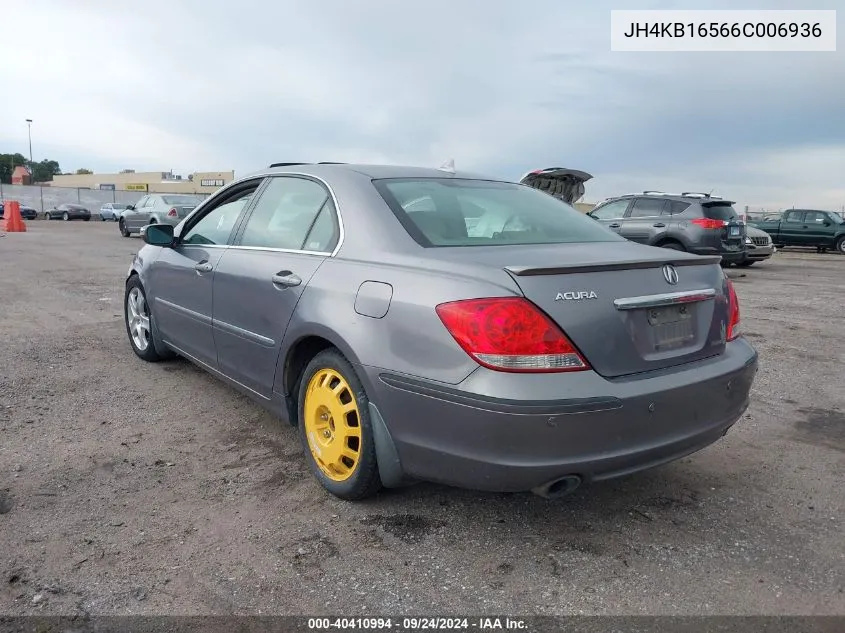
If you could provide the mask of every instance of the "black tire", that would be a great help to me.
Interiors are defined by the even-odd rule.
[[[837,241],[835,245],[835,249],[841,254],[845,254],[845,236],[841,236]]]
[[[82,219],[87,222],[88,221],[90,221],[90,217],[86,217]]]
[[[130,233],[126,227],[123,219],[122,217],[119,221],[119,229],[123,237],[127,238],[130,237]]]
[[[683,245],[678,242],[673,241],[669,241],[659,245],[660,247],[679,251],[686,251]]]
[[[45,220],[50,220],[52,219],[50,214],[49,213],[45,213]]]
[[[138,347],[133,339],[130,329],[129,316],[129,309],[128,302],[133,289],[137,289],[143,298],[145,303],[148,305],[144,288],[138,276],[134,275],[127,281],[124,297],[124,317],[125,327],[130,344],[135,354],[140,358],[148,362],[157,362],[165,359],[166,357],[158,353],[155,347],[153,336],[153,317],[148,307],[149,319],[150,326],[149,331],[149,342],[146,348],[142,350]]]
[[[339,498],[350,501],[360,500],[372,496],[378,492],[382,486],[378,468],[372,426],[369,414],[368,397],[360,380],[351,365],[337,349],[329,348],[317,354],[306,366],[300,379],[297,397],[299,435],[308,464],[315,477],[328,492]],[[310,382],[316,374],[327,369],[337,372],[346,382],[357,406],[357,416],[361,434],[359,450],[359,458],[354,470],[348,478],[342,481],[333,480],[324,474],[312,453],[307,436],[305,415],[306,393]]]
[[[64,212],[62,216],[62,219],[65,221],[69,221],[69,214],[66,212]]]
[[[106,218],[102,215],[100,215],[100,220],[104,222],[105,220],[106,222]]]
[[[736,264],[737,267],[746,268],[751,266],[756,262],[753,260],[745,260],[747,261],[740,262]]]

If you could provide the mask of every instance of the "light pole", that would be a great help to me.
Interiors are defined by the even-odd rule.
[[[33,161],[32,149],[31,132],[31,127],[33,120],[31,119],[26,119],[28,126],[29,147],[30,165],[30,169],[32,169]]]

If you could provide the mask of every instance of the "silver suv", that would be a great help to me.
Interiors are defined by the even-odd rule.
[[[745,259],[745,246],[746,228],[732,202],[709,194],[688,192],[674,194],[652,191],[646,191],[640,194],[631,194],[606,200],[587,214],[629,240],[649,245],[684,251],[700,255],[721,255],[723,265],[739,263]]]
[[[126,237],[133,233],[140,233],[141,228],[149,224],[170,224],[175,226],[195,208],[202,201],[198,196],[182,194],[148,194],[140,199],[135,205],[128,205],[119,217],[118,224],[121,234]]]

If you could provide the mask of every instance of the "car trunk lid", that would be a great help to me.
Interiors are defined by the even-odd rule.
[[[746,235],[746,229],[744,221],[734,208],[732,202],[724,200],[709,200],[701,203],[702,209],[705,219],[709,220],[715,223],[723,223],[716,229],[720,231],[720,239],[725,246],[732,247],[741,247],[744,243]]]
[[[578,201],[585,193],[584,183],[592,179],[592,175],[582,171],[557,167],[535,170],[523,176],[520,183],[545,192],[571,205]]]
[[[598,374],[612,378],[667,368],[724,353],[729,315],[724,275],[718,263],[719,257],[703,257],[626,242],[625,243],[541,245],[496,248],[466,249],[461,255],[478,263],[508,263],[502,267],[512,278],[525,296],[557,323]]]

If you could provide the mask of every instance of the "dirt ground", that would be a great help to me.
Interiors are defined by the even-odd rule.
[[[121,305],[124,274],[141,240],[121,238],[114,223],[33,221],[27,233],[0,236],[0,614],[502,614],[845,614],[845,355],[843,326],[845,256],[779,252],[772,261],[741,271],[734,269],[746,335],[762,355],[749,413],[724,440],[691,457],[627,479],[584,487],[565,500],[547,501],[529,494],[483,494],[424,484],[352,505],[329,496],[307,472],[295,431],[204,372],[181,360],[151,366],[133,356],[124,330]]]

